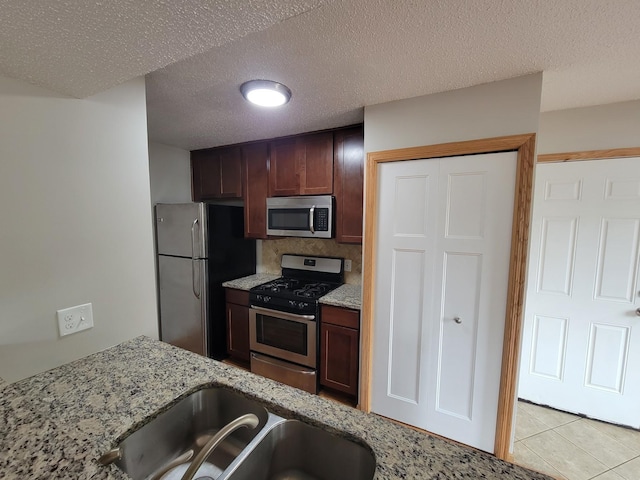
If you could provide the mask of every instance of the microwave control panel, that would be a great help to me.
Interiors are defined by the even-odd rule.
[[[315,230],[320,231],[329,231],[329,210],[326,208],[317,208],[315,212],[314,218]]]

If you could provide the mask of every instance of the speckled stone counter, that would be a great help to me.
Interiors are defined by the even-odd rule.
[[[281,275],[266,273],[259,273],[248,276],[224,282],[221,286],[228,288],[233,288],[247,291],[256,286],[270,281],[279,277]]]
[[[361,310],[361,285],[344,284],[326,295],[320,298],[319,303],[340,307]]]
[[[369,445],[376,456],[376,480],[409,479],[490,479],[537,480],[550,478],[498,460],[489,455],[449,443],[391,422],[372,414],[367,414],[333,402],[145,337],[140,337],[104,351],[5,387],[0,398],[0,479],[127,479],[126,475],[113,465],[102,468],[95,459],[114,446],[125,436],[180,399],[203,386],[225,386],[259,401],[272,412],[283,417],[295,418]]]

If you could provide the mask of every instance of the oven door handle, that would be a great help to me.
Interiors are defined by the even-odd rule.
[[[298,320],[315,320],[315,315],[303,315],[269,309],[252,305],[251,304],[251,309],[259,313],[267,314],[272,316],[281,318],[285,319]]]

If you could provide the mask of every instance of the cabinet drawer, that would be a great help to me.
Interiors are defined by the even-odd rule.
[[[360,311],[338,307],[323,305],[321,307],[321,322],[323,323],[335,325],[359,330],[360,322]]]
[[[249,292],[247,291],[229,288],[225,288],[226,302],[235,304],[249,306]]]

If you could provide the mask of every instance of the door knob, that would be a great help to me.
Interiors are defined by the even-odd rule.
[[[461,318],[457,316],[455,318],[454,316],[454,320],[457,324],[461,324],[462,322]],[[639,308],[637,312],[638,314],[639,316],[640,314],[640,313],[638,313],[640,310]]]
[[[640,308],[639,308],[635,310],[636,315],[639,316],[640,316]]]

